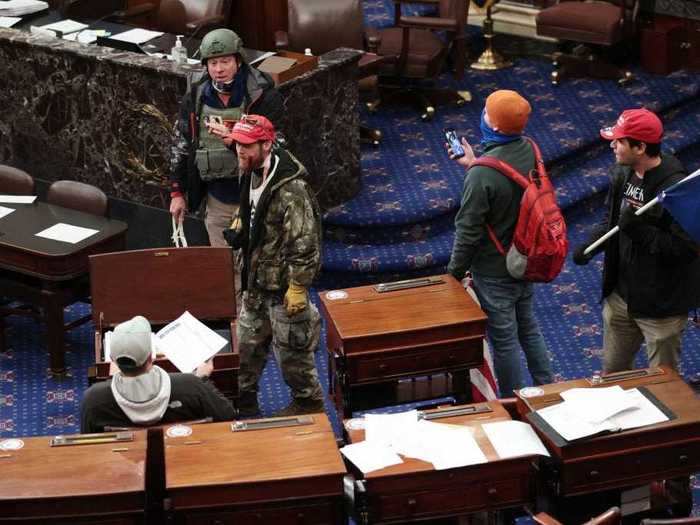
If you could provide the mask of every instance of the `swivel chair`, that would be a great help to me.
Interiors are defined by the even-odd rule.
[[[195,35],[203,36],[207,31],[220,27],[224,27],[227,23],[230,11],[230,0],[161,0],[158,4],[147,3],[141,4],[125,10],[117,14],[116,18],[126,23],[132,20],[147,16],[153,29],[174,34]]]
[[[607,61],[600,60],[588,46],[595,46],[607,48],[606,54],[610,54],[611,48],[623,46],[635,37],[637,32],[637,16],[639,8],[639,0],[558,0],[557,4],[542,10],[536,17],[537,34],[578,44],[571,53],[555,53],[553,63],[555,68],[551,75],[552,83],[556,86],[563,75],[580,76],[587,76],[618,79],[621,84],[632,79],[632,73]]]
[[[316,56],[341,47],[364,50],[368,47],[365,41],[373,38],[365,32],[361,0],[288,0],[288,31],[275,31],[275,44],[277,49],[303,52],[309,48]],[[378,64],[386,60],[373,53],[369,53],[365,51],[358,63],[358,75],[360,95],[367,99],[367,108],[373,112],[378,103],[377,80]],[[377,145],[381,139],[381,131],[361,126],[360,131],[361,139]]]
[[[425,121],[430,120],[434,115],[437,103],[451,102],[462,105],[471,99],[470,92],[421,87],[417,81],[426,80],[435,81],[442,71],[448,56],[452,52],[454,65],[454,77],[458,80],[463,78],[466,59],[466,42],[467,4],[464,0],[421,0],[417,2],[436,5],[438,9],[437,16],[402,16],[400,6],[404,3],[416,3],[415,0],[394,0],[395,10],[395,26],[379,31],[379,44],[377,50],[378,55],[394,57],[392,64],[380,68],[380,92],[382,96],[397,93],[407,95],[419,104],[421,111],[421,119]]]
[[[35,191],[35,184],[32,176],[22,170],[6,165],[0,165],[0,193],[19,195],[33,195]]]

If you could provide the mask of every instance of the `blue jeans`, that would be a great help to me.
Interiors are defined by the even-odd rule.
[[[521,346],[525,354],[528,368],[536,385],[553,383],[553,376],[545,342],[534,315],[533,308],[533,283],[516,280],[509,277],[490,277],[473,274],[473,284],[482,308],[487,315],[487,333],[491,342],[496,377],[502,397],[512,396],[513,391],[525,386],[522,377],[518,347]]]

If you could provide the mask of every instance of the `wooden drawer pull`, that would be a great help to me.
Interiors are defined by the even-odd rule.
[[[688,463],[688,456],[684,454],[683,454],[679,456],[679,462],[680,464],[684,464]]]
[[[597,470],[593,470],[589,472],[589,478],[593,480],[597,480],[599,477],[599,473]]]
[[[492,487],[490,488],[489,488],[487,492],[488,496],[493,497],[498,495],[498,491],[496,488]]]

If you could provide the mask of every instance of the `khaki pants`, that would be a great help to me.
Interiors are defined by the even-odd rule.
[[[631,318],[627,311],[627,303],[614,291],[605,299],[603,308],[604,334],[604,370],[608,373],[634,369],[634,360],[642,342],[646,342],[647,357],[650,367],[666,365],[678,371],[681,347],[681,337],[687,323],[687,315],[669,317],[657,319],[647,318]]]
[[[209,235],[210,245],[216,247],[228,247],[228,244],[223,236],[223,231],[229,228],[233,219],[238,214],[239,204],[227,204],[222,202],[208,194],[206,202],[205,219],[205,226]],[[240,313],[241,305],[241,276],[239,267],[234,261],[234,282],[236,293],[236,310]]]

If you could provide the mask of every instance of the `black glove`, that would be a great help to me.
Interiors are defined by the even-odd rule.
[[[241,230],[225,229],[223,232],[223,236],[227,243],[234,249],[240,249],[243,244],[243,234]]]
[[[585,244],[580,246],[574,251],[573,256],[573,262],[577,265],[582,266],[587,264],[593,257],[592,253],[584,254],[584,250],[589,246]]]

